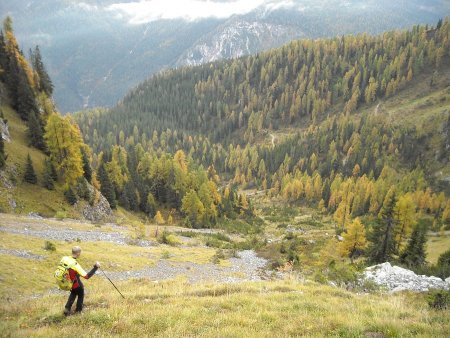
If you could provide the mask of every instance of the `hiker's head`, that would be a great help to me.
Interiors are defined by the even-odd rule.
[[[72,249],[72,255],[74,258],[78,258],[80,256],[81,252],[81,248],[78,246],[74,246]]]

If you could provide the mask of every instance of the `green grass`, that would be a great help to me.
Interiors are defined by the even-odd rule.
[[[427,261],[431,263],[432,264],[436,264],[439,257],[442,254],[446,251],[450,249],[450,235],[446,235],[442,236],[429,236],[427,243]]]
[[[5,336],[23,337],[30,336],[39,337],[70,336],[76,332],[77,336],[168,337],[192,336],[211,337],[247,337],[320,336],[363,337],[369,334],[377,334],[389,337],[421,336],[426,337],[446,337],[450,323],[450,312],[430,310],[423,295],[401,294],[387,296],[383,294],[359,295],[342,290],[312,283],[303,284],[293,281],[264,282],[221,285],[210,284],[202,285],[192,285],[181,279],[156,284],[144,279],[116,283],[127,299],[122,299],[107,281],[96,277],[88,283],[85,312],[81,315],[64,318],[62,311],[67,294],[51,295],[19,302],[2,302],[0,306],[0,332]]]
[[[28,236],[0,232],[1,238],[0,249],[25,250],[33,254],[46,257],[42,260],[33,260],[14,256],[7,254],[0,254],[0,300],[8,296],[15,297],[28,294],[43,292],[54,286],[53,274],[62,256],[69,255],[72,246],[81,245],[83,252],[79,262],[87,271],[97,261],[101,262],[103,268],[108,271],[122,271],[139,270],[146,267],[151,267],[160,259],[166,255],[170,262],[190,262],[200,264],[210,263],[216,253],[216,249],[204,247],[175,247],[164,245],[145,247],[115,244],[108,242],[80,242],[50,241],[56,245],[56,251],[48,251],[44,249],[45,243],[44,239]],[[86,230],[86,226],[81,226],[77,228]],[[97,230],[93,225],[90,230]],[[59,226],[66,226],[63,222]],[[0,219],[0,228],[2,223]]]
[[[0,211],[7,212],[12,212],[20,214],[27,214],[31,212],[36,212],[48,217],[54,216],[57,211],[63,211],[70,217],[80,217],[79,212],[68,204],[64,198],[63,193],[63,188],[61,184],[57,184],[55,191],[50,191],[41,186],[45,154],[38,150],[30,146],[27,136],[27,129],[26,125],[10,107],[3,105],[1,108],[4,114],[4,118],[8,120],[11,142],[5,142],[5,150],[8,156],[7,163],[8,170],[6,176],[14,179],[16,187],[10,191],[0,184]],[[26,159],[28,154],[30,154],[35,171],[38,177],[38,184],[33,185],[22,182],[23,171],[25,167]],[[17,206],[14,210],[9,203],[9,199],[15,199]]]

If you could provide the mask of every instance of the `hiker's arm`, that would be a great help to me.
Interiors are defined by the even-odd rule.
[[[85,275],[87,276],[82,276],[86,279],[89,279],[90,278],[95,274],[97,270],[100,266],[100,264],[101,263],[97,262],[96,263],[92,269]]]
[[[98,268],[95,264],[94,267],[84,276],[83,277],[83,278],[88,279],[92,277],[96,272]]]

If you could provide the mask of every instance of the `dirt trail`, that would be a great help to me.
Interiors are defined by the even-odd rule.
[[[172,279],[181,276],[185,276],[191,283],[202,282],[215,282],[230,283],[244,281],[256,281],[268,278],[269,274],[264,269],[268,261],[256,256],[255,252],[251,250],[245,250],[238,253],[238,257],[229,258],[230,266],[224,266],[211,263],[204,264],[200,264],[188,262],[172,262],[168,260],[160,260],[154,267],[150,267],[135,271],[119,272],[106,272],[111,279],[118,280],[125,280],[131,278],[148,278],[152,280],[157,280]]]
[[[87,242],[105,241],[123,245],[128,244],[130,240],[125,227],[121,227],[115,224],[108,224],[109,229],[113,231],[92,230],[93,225],[88,223],[84,223],[74,220],[59,220],[30,217],[13,217],[9,215],[0,214],[0,231],[10,233],[31,236],[51,240],[72,241],[81,240]],[[146,240],[134,241],[133,244],[141,246],[149,246],[154,245],[154,242]],[[71,225],[81,228],[79,229],[73,229]]]
[[[112,272],[106,271],[111,278],[117,280],[124,280],[132,278],[147,278],[154,280],[172,279],[178,276],[185,276],[191,282],[227,282],[252,281],[270,278],[270,272],[266,271],[267,260],[259,257],[251,250],[245,250],[237,253],[237,257],[230,257],[225,264],[215,264],[211,263],[201,264],[189,262],[175,262],[168,259],[159,259],[155,266],[149,266],[139,270]],[[130,244],[127,229],[111,223],[103,229],[94,229],[92,224],[71,220],[65,221],[50,219],[44,219],[32,217],[19,217],[10,215],[0,214],[0,232],[4,232],[41,238],[49,240],[72,241],[79,239],[84,242],[108,241],[122,246]],[[27,251],[3,247],[0,251],[0,258],[9,255],[30,259],[39,260],[46,259],[46,257],[33,254]],[[209,234],[220,232],[212,229],[188,229],[175,226],[172,230],[186,230]],[[153,247],[161,244],[146,240],[131,243],[143,247]],[[204,245],[199,243],[198,247],[204,248]],[[141,254],[149,255],[148,251]],[[170,247],[166,248],[170,253]]]

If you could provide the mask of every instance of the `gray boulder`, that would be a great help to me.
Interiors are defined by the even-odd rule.
[[[425,292],[431,289],[442,289],[449,290],[450,277],[445,280],[433,276],[419,275],[415,274],[413,271],[396,266],[392,266],[389,262],[384,263],[366,268],[363,275],[363,278],[387,289],[391,292],[397,292],[407,290],[419,292]]]

